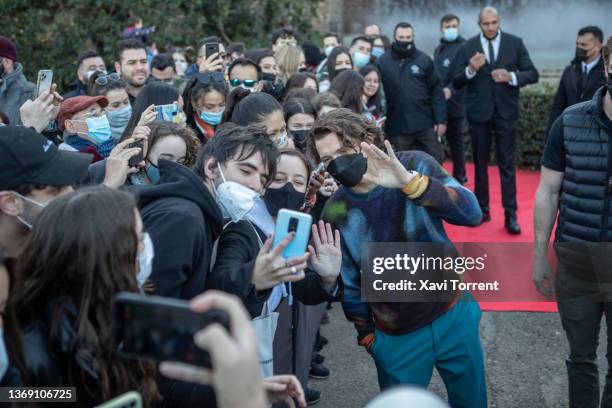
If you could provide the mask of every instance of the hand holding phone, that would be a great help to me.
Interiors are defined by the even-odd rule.
[[[153,296],[143,296],[135,293],[123,292],[116,297],[114,304],[114,312],[113,333],[119,353],[129,358],[146,359],[157,361],[175,361],[202,367],[211,367],[211,360],[208,352],[197,346],[194,342],[194,336],[200,331],[213,324],[218,324],[230,333],[229,317],[226,311],[210,307],[201,313],[192,310],[188,302],[176,299]]]
[[[276,247],[272,248],[273,237],[267,239],[260,250],[255,261],[251,282],[257,290],[262,290],[269,289],[283,282],[295,282],[304,279],[305,276],[304,271],[307,266],[307,262],[309,257],[309,253],[304,253],[299,256],[287,259],[283,257],[282,253],[293,240],[295,236],[294,232],[286,235]]]
[[[282,256],[286,259],[301,256],[306,252],[307,246],[310,236],[310,228],[312,224],[312,215],[286,209],[281,209],[278,213],[276,221],[274,236],[273,247],[275,247],[286,237],[291,233],[295,235],[293,239],[282,252]]]
[[[188,382],[204,384],[210,384],[214,387],[218,406],[246,406],[258,408],[267,407],[256,344],[257,340],[255,331],[248,314],[241,302],[235,297],[218,291],[210,290],[193,299],[189,304],[191,311],[200,314],[205,314],[215,310],[223,312],[229,317],[229,323],[230,331],[215,324],[201,330],[196,334],[195,341],[197,347],[208,352],[212,363],[212,369],[167,362],[163,362],[159,367],[161,374],[167,377]]]

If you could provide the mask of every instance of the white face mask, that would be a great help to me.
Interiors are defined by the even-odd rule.
[[[139,269],[136,277],[139,288],[142,288],[147,279],[149,278],[152,272],[152,264],[154,256],[154,246],[149,234],[149,233],[144,232],[144,248],[138,255],[138,261]]]
[[[332,51],[335,47],[331,46],[329,46],[324,48],[324,52],[327,58],[328,56],[329,58],[329,54],[330,55]]]
[[[43,209],[46,207],[46,204],[41,203],[36,200],[30,198],[22,195],[15,191],[12,191],[13,194],[26,201]],[[33,225],[25,220],[20,216],[17,216],[17,219],[24,225],[29,229],[32,229]]]
[[[223,182],[217,187],[215,187],[216,197],[216,201],[222,211],[224,218],[231,218],[233,222],[237,222],[243,219],[252,209],[259,194],[251,189],[236,182],[230,181],[226,181],[223,172],[219,163],[217,163]]]
[[[8,354],[6,348],[4,337],[3,327],[0,327],[0,379],[2,379],[6,373],[8,369],[9,365],[9,361]]]

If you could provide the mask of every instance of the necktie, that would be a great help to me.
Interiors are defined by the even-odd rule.
[[[581,99],[584,89],[586,85],[588,74],[587,66],[583,64],[583,68],[581,78],[580,77],[579,92]]]
[[[488,40],[488,44],[489,60],[490,65],[495,65],[495,56],[493,44],[492,41],[494,40]]]

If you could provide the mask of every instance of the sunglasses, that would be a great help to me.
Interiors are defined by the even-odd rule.
[[[256,86],[259,81],[257,80],[246,80],[234,79],[230,79],[230,84],[235,87],[243,85],[247,88],[251,88],[255,86]]]
[[[198,72],[195,76],[197,81],[205,85],[210,85],[214,83],[217,83],[225,85],[225,81],[224,74],[220,72],[214,72],[202,73]]]
[[[119,74],[117,73],[112,73],[110,74],[105,74],[101,75],[96,78],[95,83],[98,85],[103,86],[107,85],[110,81],[110,80],[114,81],[118,81],[121,79]]]

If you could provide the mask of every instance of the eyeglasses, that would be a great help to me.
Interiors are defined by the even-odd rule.
[[[102,86],[106,86],[109,82],[109,80],[115,81],[119,81],[121,78],[119,74],[117,73],[113,73],[109,74],[103,74],[97,77],[95,81],[96,84]]]
[[[242,80],[234,78],[236,79],[230,79],[230,84],[235,87],[237,87],[243,85],[247,88],[251,88],[255,86],[256,86],[259,81],[257,80]]]

